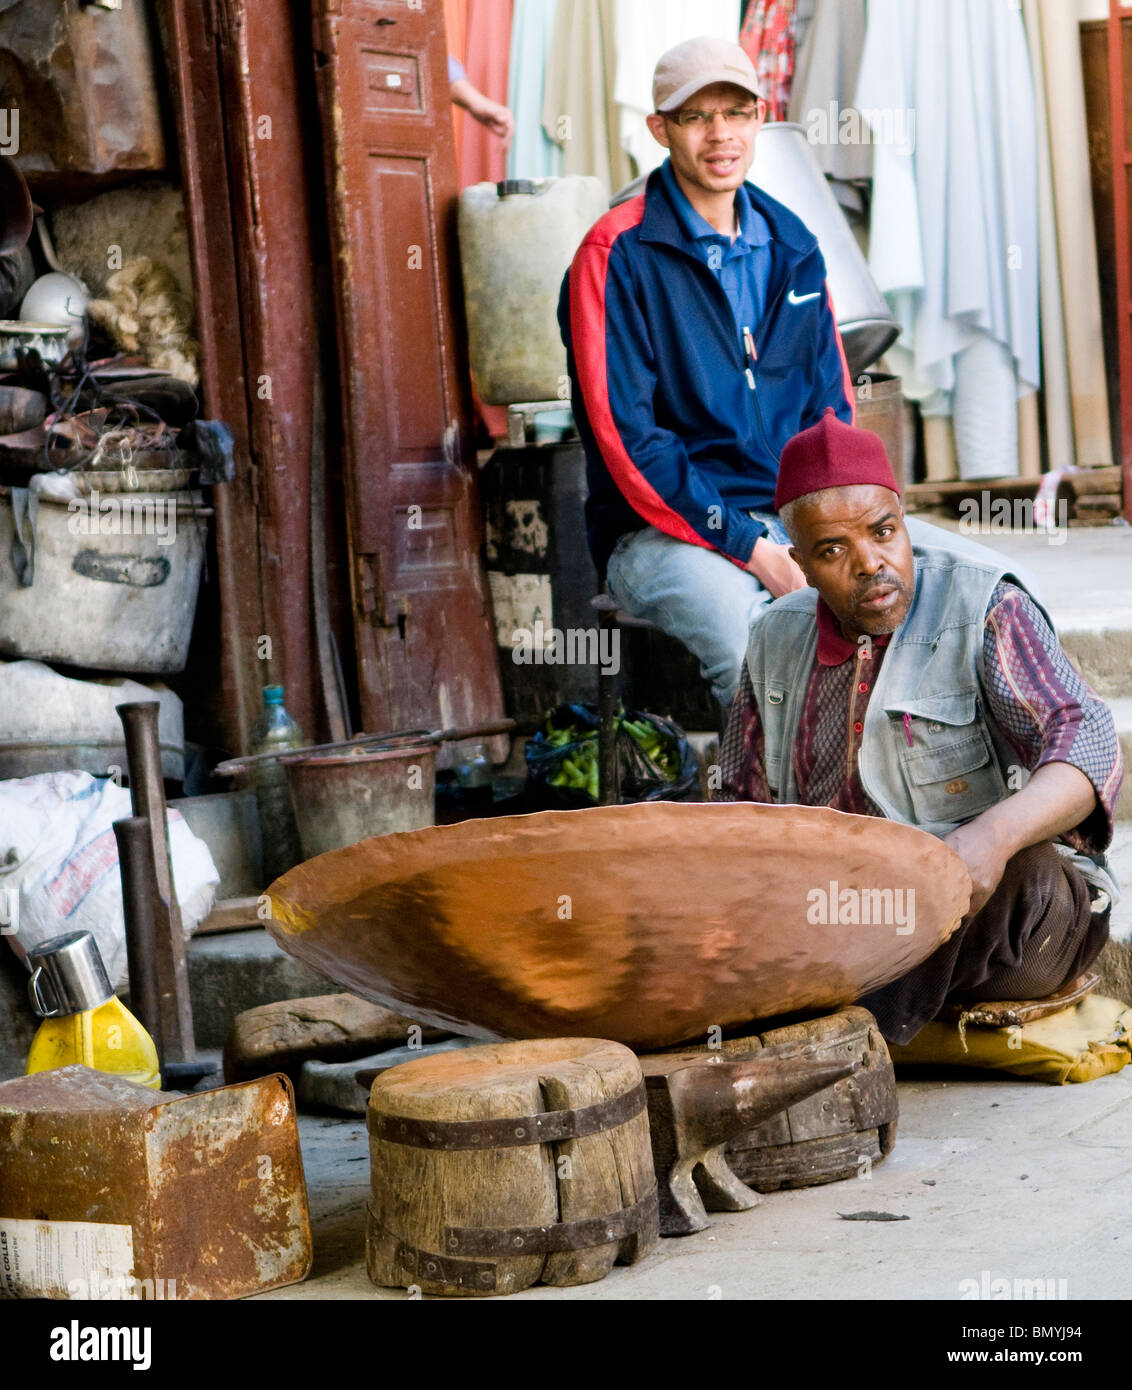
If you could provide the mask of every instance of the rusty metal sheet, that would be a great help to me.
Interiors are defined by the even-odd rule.
[[[970,903],[971,881],[962,860],[942,842],[913,827],[819,807],[651,803],[472,821],[374,838],[299,865],[272,885],[270,933],[283,948],[348,990],[427,1022],[506,1037],[603,1036],[644,1050],[700,1037],[713,1025],[723,1028],[797,1011],[839,1007],[909,971],[953,933]]]
[[[31,0],[0,11],[0,89],[6,107],[20,109],[18,165],[38,182],[56,175],[96,176],[162,170],[166,163],[160,108],[145,0],[123,0],[118,10],[80,4],[77,0]]]
[[[290,1083],[281,1075],[188,1096],[156,1092],[81,1066],[69,1066],[0,1084],[0,1251],[0,1292],[51,1297],[139,1297],[183,1300],[238,1298],[299,1281],[309,1272],[312,1255],[307,1199]],[[86,1292],[69,1287],[73,1279],[83,1282]]]

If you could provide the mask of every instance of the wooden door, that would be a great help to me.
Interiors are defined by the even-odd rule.
[[[334,247],[353,589],[362,718],[366,731],[405,727],[467,725],[501,715],[502,700],[488,595],[480,557],[481,536],[455,233],[457,179],[450,112],[442,0],[314,0],[316,59]]]

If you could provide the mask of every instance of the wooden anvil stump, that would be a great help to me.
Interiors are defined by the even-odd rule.
[[[857,1072],[857,1060],[824,1061],[805,1056],[789,1058],[759,1054],[724,1059],[720,1053],[684,1052],[640,1058],[646,1089],[654,1166],[657,1173],[661,1235],[685,1235],[707,1227],[707,1210],[744,1211],[757,1205],[762,1199],[735,1174],[726,1160],[726,1144],[790,1106]]]
[[[539,1282],[563,1287],[603,1279],[617,1262],[636,1263],[658,1240],[657,1200],[640,1068],[631,1050],[607,1040],[567,1038],[531,1040],[439,1053],[401,1064],[381,1073],[372,1085],[367,1115],[371,1165],[371,1197],[367,1207],[367,1270],[377,1286],[416,1288],[427,1295],[474,1297],[509,1294]]]

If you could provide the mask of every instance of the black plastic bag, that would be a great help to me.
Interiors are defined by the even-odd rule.
[[[681,726],[664,717],[642,711],[618,709],[616,720],[616,742],[620,780],[621,803],[657,800],[681,800],[695,793],[698,786],[698,759]],[[596,770],[586,778],[583,786],[560,785],[570,763],[588,772],[598,766],[598,719],[595,705],[565,704],[556,708],[526,745],[527,791],[533,805],[546,809],[569,809],[596,805],[598,798]],[[673,778],[647,754],[634,734],[624,727],[623,721],[653,728],[677,769]],[[576,730],[578,736],[557,744],[550,742],[553,731]]]

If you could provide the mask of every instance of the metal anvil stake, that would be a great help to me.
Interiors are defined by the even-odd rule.
[[[646,1086],[652,1148],[660,1198],[660,1231],[666,1236],[692,1233],[708,1227],[707,1210],[745,1211],[759,1204],[762,1199],[729,1168],[724,1151],[728,1142],[785,1109],[857,1072],[858,1061],[826,1062],[807,1058],[753,1057],[738,1060],[697,1052],[640,1056]]]

